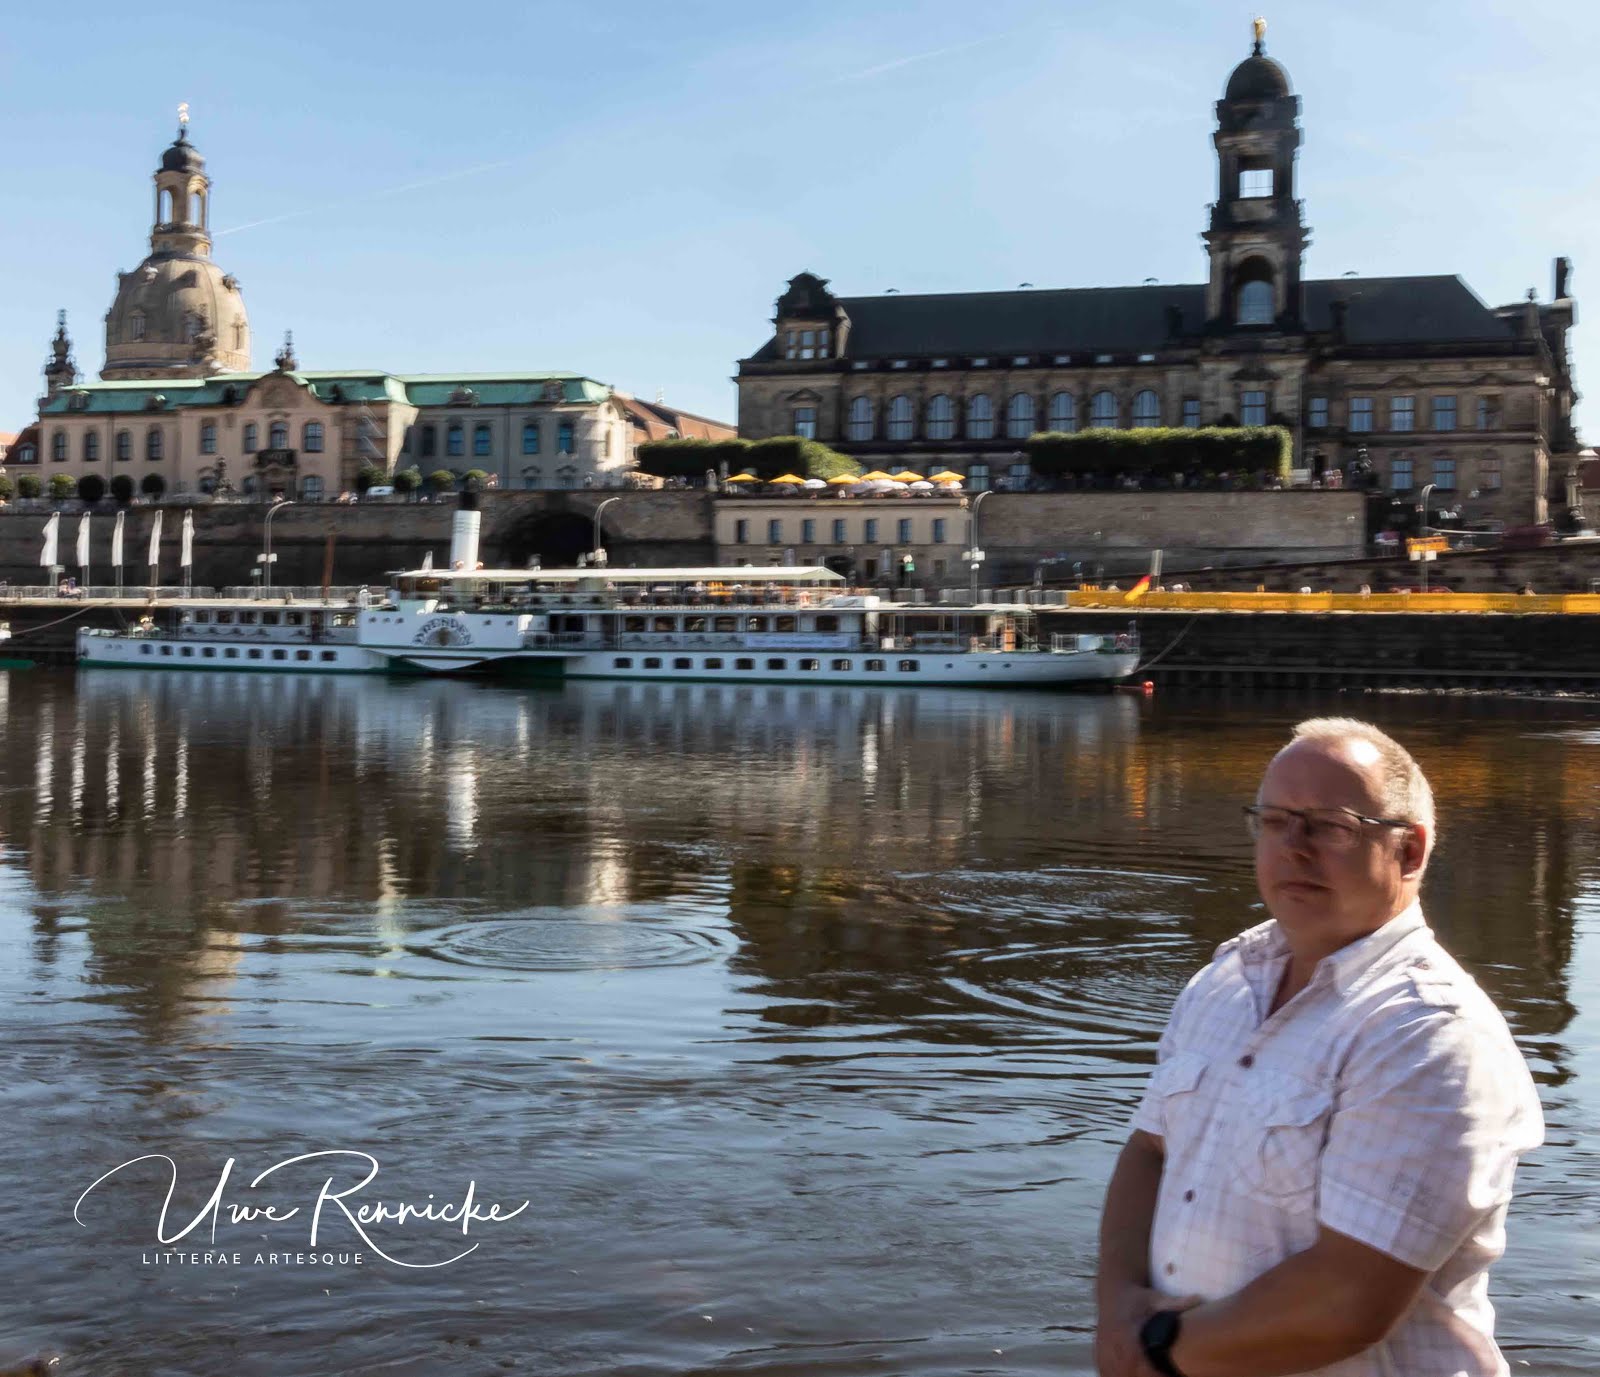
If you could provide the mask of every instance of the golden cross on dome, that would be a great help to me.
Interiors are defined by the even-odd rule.
[[[1264,17],[1258,16],[1253,20],[1252,27],[1255,44],[1259,48],[1263,41],[1267,25]]]

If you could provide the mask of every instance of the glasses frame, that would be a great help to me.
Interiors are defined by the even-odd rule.
[[[1341,813],[1365,825],[1396,828],[1412,829],[1419,825],[1412,821],[1378,817],[1361,814],[1352,809],[1336,806],[1312,810],[1288,808],[1280,805],[1266,805],[1252,804],[1241,807],[1247,819],[1247,827],[1254,828],[1259,825],[1263,811],[1267,808],[1298,818],[1309,839],[1311,835],[1312,819],[1308,816],[1311,812],[1326,813]],[[1260,840],[1261,833],[1253,831],[1252,835],[1255,840]]]

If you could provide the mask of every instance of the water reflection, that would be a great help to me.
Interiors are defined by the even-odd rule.
[[[37,1202],[0,1225],[9,1283],[32,1288],[35,1314],[11,1342],[117,1372],[202,1372],[240,1344],[278,1371],[312,1371],[327,1335],[348,1336],[347,1373],[517,1360],[540,1371],[869,1372],[1087,1370],[1091,1248],[1100,1188],[1172,997],[1214,945],[1258,916],[1239,810],[1292,721],[1328,704],[693,685],[598,684],[541,690],[344,678],[105,673],[6,677],[0,772],[0,968],[9,1032],[0,1110],[29,1111],[15,1169],[76,1183],[141,1150],[267,1155],[338,1141],[379,1151],[426,1184],[470,1176],[540,1200],[538,1222],[484,1263],[421,1283],[372,1271],[313,1286],[291,1275],[238,1277],[231,1311],[194,1321],[210,1279],[165,1276],[135,1304],[114,1242],[137,1236],[136,1211],[97,1221],[100,1263]],[[1393,699],[1361,703],[1418,751],[1440,794],[1444,834],[1426,897],[1434,923],[1505,1007],[1545,1092],[1554,1143],[1534,1164],[1500,1292],[1503,1325],[1542,1371],[1560,1371],[1584,1336],[1580,1223],[1593,1173],[1574,1145],[1597,1126],[1595,928],[1600,733],[1582,707]]]

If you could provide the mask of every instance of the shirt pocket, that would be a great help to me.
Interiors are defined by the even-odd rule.
[[[1201,1107],[1197,1093],[1209,1065],[1209,1059],[1196,1053],[1184,1052],[1175,1054],[1159,1065],[1151,1076],[1150,1095],[1160,1112],[1165,1140],[1181,1139],[1197,1130],[1200,1122]]]
[[[1283,1205],[1310,1208],[1314,1200],[1321,1157],[1327,1139],[1333,1104],[1332,1089],[1301,1085],[1293,1087],[1265,1087],[1246,1098],[1244,1107],[1248,1118],[1243,1133],[1241,1180],[1247,1192]]]

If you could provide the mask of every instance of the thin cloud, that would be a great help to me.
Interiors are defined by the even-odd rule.
[[[865,80],[918,63],[966,51],[998,41],[1022,30],[1013,29],[967,42],[898,58],[835,78],[832,84]]]

